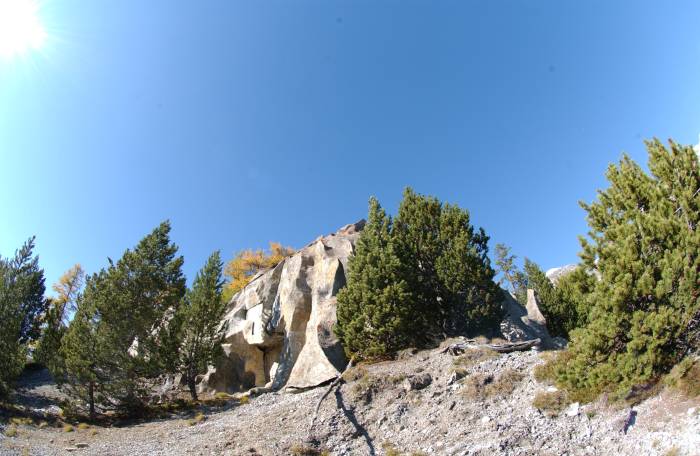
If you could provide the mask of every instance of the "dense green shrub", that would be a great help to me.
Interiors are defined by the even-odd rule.
[[[447,336],[491,329],[495,327],[501,316],[501,290],[493,281],[494,275],[488,256],[488,238],[482,229],[477,231],[471,226],[468,212],[456,206],[441,203],[435,198],[418,195],[409,188],[405,191],[396,218],[392,220],[373,197],[370,202],[368,222],[357,243],[355,255],[349,262],[348,284],[338,295],[338,323],[336,332],[340,337],[348,354],[363,357],[379,357],[409,346],[421,346]]]
[[[576,397],[586,400],[605,390],[622,395],[634,386],[655,381],[690,352],[698,349],[697,329],[700,318],[700,276],[700,164],[695,150],[670,142],[669,149],[657,140],[647,143],[649,154],[649,175],[626,155],[617,166],[611,165],[607,172],[610,187],[599,193],[597,202],[582,205],[588,214],[589,239],[581,239],[583,267],[600,272],[600,278],[586,298],[591,305],[587,326],[573,330],[566,359],[559,362],[556,368],[557,381]]]

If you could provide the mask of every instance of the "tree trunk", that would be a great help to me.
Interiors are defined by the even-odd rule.
[[[95,409],[94,396],[94,383],[90,381],[89,386],[89,415],[91,420],[94,421],[96,417]]]
[[[195,376],[193,375],[188,375],[187,382],[191,397],[193,401],[197,401],[198,399],[197,393],[196,391]]]

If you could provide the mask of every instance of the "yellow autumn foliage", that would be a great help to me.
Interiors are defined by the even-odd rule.
[[[237,292],[247,285],[258,272],[275,266],[286,257],[291,255],[296,251],[292,248],[283,246],[281,243],[273,242],[269,242],[269,250],[257,249],[259,250],[246,249],[236,254],[234,258],[227,263],[224,270],[224,274],[228,278],[223,295],[224,299],[228,300]]]

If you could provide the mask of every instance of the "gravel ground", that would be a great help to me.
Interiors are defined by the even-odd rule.
[[[251,399],[247,405],[233,404],[220,408],[204,408],[205,420],[191,426],[193,411],[166,419],[113,427],[94,427],[67,432],[58,427],[17,426],[17,435],[10,438],[0,433],[0,454],[63,455],[254,455],[273,456],[291,454],[291,448],[308,441],[329,451],[331,455],[383,455],[395,450],[400,454],[471,455],[700,455],[700,399],[686,400],[667,390],[632,409],[611,407],[599,402],[579,407],[571,406],[557,417],[548,417],[532,406],[534,395],[551,387],[535,381],[532,375],[533,367],[541,362],[541,354],[535,351],[506,354],[467,367],[465,381],[450,381],[454,369],[452,356],[429,350],[406,356],[400,360],[353,368],[346,382],[323,401],[312,439],[308,439],[309,422],[316,403],[327,388],[320,388],[296,394],[270,393]],[[468,379],[498,377],[505,372],[521,372],[522,380],[516,376],[515,389],[507,394],[481,398],[468,394]],[[80,444],[87,445],[69,453],[66,448],[75,448]]]

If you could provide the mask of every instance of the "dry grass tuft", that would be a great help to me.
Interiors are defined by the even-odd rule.
[[[680,450],[678,447],[674,446],[673,445],[665,454],[665,456],[680,456]]]
[[[393,443],[389,442],[384,442],[382,445],[382,449],[384,450],[384,454],[387,456],[401,456],[401,452],[397,449]]]
[[[320,449],[320,450],[310,446],[301,444],[296,444],[291,447],[289,451],[292,456],[329,456],[330,452],[324,449]]]
[[[700,396],[700,359],[695,359],[690,357],[686,357],[672,369],[665,379],[665,383],[669,386],[678,390],[686,396],[692,398]]]
[[[64,424],[62,430],[67,433],[74,432],[74,428],[72,425],[68,424]]]
[[[370,374],[365,371],[365,375],[357,379],[352,385],[350,391],[355,399],[361,399],[366,403],[370,403],[375,393],[381,389],[384,383],[384,379],[376,375]]]
[[[30,418],[26,417],[14,417],[10,419],[10,423],[17,426],[22,425],[32,425],[34,421]]]
[[[4,432],[5,436],[10,437],[14,437],[18,435],[18,431],[16,425],[12,424],[6,428]]]
[[[566,392],[562,391],[555,391],[553,392],[541,392],[537,393],[533,401],[532,405],[549,417],[556,417],[566,408],[569,402]]]
[[[454,369],[466,369],[491,359],[496,358],[501,355],[497,352],[487,348],[475,348],[473,349],[469,349],[463,354],[454,359],[453,363]]]
[[[193,426],[202,422],[206,420],[206,418],[204,414],[200,412],[196,414],[194,418],[188,421],[189,426]]]
[[[86,423],[79,423],[77,426],[78,429],[81,430],[85,430],[90,428],[90,425]]]
[[[242,396],[238,399],[240,405],[245,405],[249,403],[250,401],[250,396],[246,395]]]
[[[507,369],[497,377],[490,374],[478,373],[470,376],[463,380],[463,387],[461,393],[464,398],[470,400],[484,400],[491,397],[503,397],[511,394],[522,380],[525,376],[521,372],[511,369]]]
[[[365,366],[361,365],[356,365],[343,374],[343,379],[347,382],[352,382],[369,375],[369,374]]]

